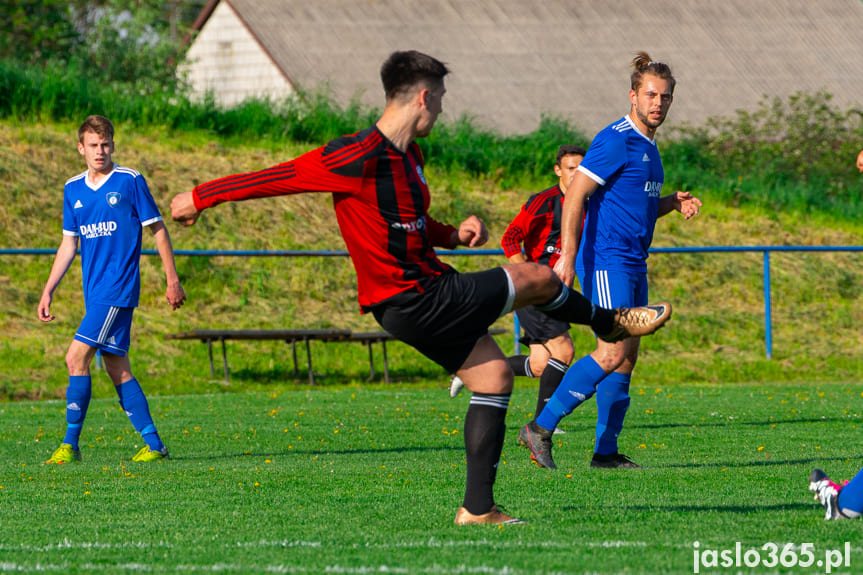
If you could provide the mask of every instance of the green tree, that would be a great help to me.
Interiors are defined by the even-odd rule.
[[[0,57],[32,64],[66,59],[78,49],[81,39],[76,23],[79,13],[75,2],[67,0],[0,0],[0,19],[3,28],[0,34]]]
[[[142,93],[176,88],[176,66],[182,61],[185,37],[206,0],[0,0],[0,20],[6,28],[0,35],[0,58],[41,65],[74,63],[82,72],[93,78]]]

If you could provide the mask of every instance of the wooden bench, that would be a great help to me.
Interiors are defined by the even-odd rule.
[[[384,331],[370,332],[355,332],[339,329],[313,329],[303,330],[299,329],[277,330],[226,330],[202,329],[164,335],[166,340],[186,340],[195,339],[207,344],[208,349],[211,378],[215,376],[212,346],[214,342],[222,342],[223,370],[225,382],[230,382],[225,340],[281,340],[291,344],[295,376],[299,373],[297,358],[296,343],[300,341],[305,342],[309,381],[310,385],[315,383],[309,341],[316,340],[326,342],[356,342],[365,344],[368,348],[370,369],[369,382],[375,378],[375,371],[372,345],[380,342],[382,346],[384,381],[389,384],[388,364],[386,342],[396,338]],[[504,329],[493,329],[488,332],[494,336],[505,333]]]
[[[314,329],[300,330],[296,329],[280,330],[229,330],[201,329],[165,335],[165,339],[174,340],[183,340],[196,339],[208,345],[209,358],[211,377],[215,376],[212,347],[214,342],[221,342],[223,359],[223,370],[225,382],[229,382],[229,372],[225,340],[281,340],[291,344],[295,375],[298,374],[296,343],[300,341],[305,342],[309,380],[310,384],[314,384],[314,378],[311,353],[309,342],[313,340],[328,342],[347,340],[351,335],[351,330],[331,329]]]
[[[395,339],[388,332],[382,331],[377,332],[365,332],[351,333],[349,340],[367,344],[369,357],[370,369],[369,381],[373,380],[375,376],[372,345],[379,342],[382,346],[382,352],[384,379],[384,383],[389,383],[388,364],[386,346],[386,342]]]

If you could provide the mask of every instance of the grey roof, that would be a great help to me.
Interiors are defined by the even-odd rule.
[[[796,92],[828,91],[842,108],[863,105],[863,3],[859,0],[493,0],[221,0],[229,3],[292,83],[311,88],[327,82],[340,103],[358,94],[366,104],[382,107],[383,94],[379,78],[380,63],[395,49],[418,49],[445,61],[451,69],[444,101],[445,118],[453,119],[466,111],[483,124],[509,133],[535,130],[542,113],[565,117],[590,134],[628,112],[630,61],[639,49],[670,65],[678,82],[668,124],[686,121],[700,125],[709,116],[732,114],[737,109],[754,109],[764,95],[785,97]]]

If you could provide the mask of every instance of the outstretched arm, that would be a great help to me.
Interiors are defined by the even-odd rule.
[[[77,252],[78,244],[78,236],[64,235],[55,257],[50,274],[42,293],[37,311],[39,319],[44,322],[49,322],[56,318],[50,312],[50,306],[53,298],[53,294],[75,257]]]
[[[658,217],[662,217],[673,211],[679,211],[687,220],[699,214],[702,202],[696,197],[689,192],[678,191],[663,197],[659,201]]]
[[[233,175],[221,178],[196,186],[193,191],[180,193],[173,198],[171,204],[172,219],[185,226],[194,225],[203,210],[230,201],[237,201],[290,194],[304,191],[302,179],[298,177],[295,162],[284,163],[256,172]]]
[[[180,193],[173,198],[171,204],[172,218],[183,226],[193,226],[203,210],[225,202],[277,196],[304,191],[294,161],[274,166],[257,172],[238,174],[224,177],[196,186],[193,191]]]
[[[172,217],[182,225],[190,226],[195,223],[203,210],[223,203],[309,192],[354,194],[361,189],[363,178],[363,155],[348,156],[340,162],[330,157],[324,158],[322,148],[317,148],[291,161],[255,172],[232,175],[198,185],[193,191],[179,194],[171,201]]]
[[[182,192],[174,197],[171,202],[170,206],[172,218],[183,226],[190,226],[194,225],[201,213],[195,206],[193,196],[193,192]]]
[[[180,308],[185,302],[186,296],[180,282],[176,268],[171,240],[164,222],[160,220],[149,226],[153,234],[157,249],[163,264],[165,273],[167,286],[165,295],[167,300],[174,310]]]

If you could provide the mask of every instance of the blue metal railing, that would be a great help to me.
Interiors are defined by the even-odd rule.
[[[770,252],[863,252],[863,246],[726,246],[695,248],[685,247],[651,248],[650,253],[693,253],[716,252],[763,252],[763,282],[765,329],[765,351],[767,359],[772,359],[772,339],[770,257]]]
[[[765,331],[765,347],[767,359],[772,359],[772,339],[770,257],[771,252],[863,252],[863,246],[716,246],[712,247],[659,247],[650,249],[649,254],[685,253],[763,252],[763,280]],[[309,250],[174,250],[175,256],[230,257],[344,257],[349,255],[346,250],[328,250],[323,251]],[[440,256],[504,256],[503,249],[464,249],[462,250],[435,250]],[[28,249],[0,249],[0,255],[52,255],[56,253],[56,248],[30,248]],[[520,331],[518,321],[514,315],[515,354],[519,353],[519,335]],[[142,250],[143,255],[158,255],[157,250]]]

